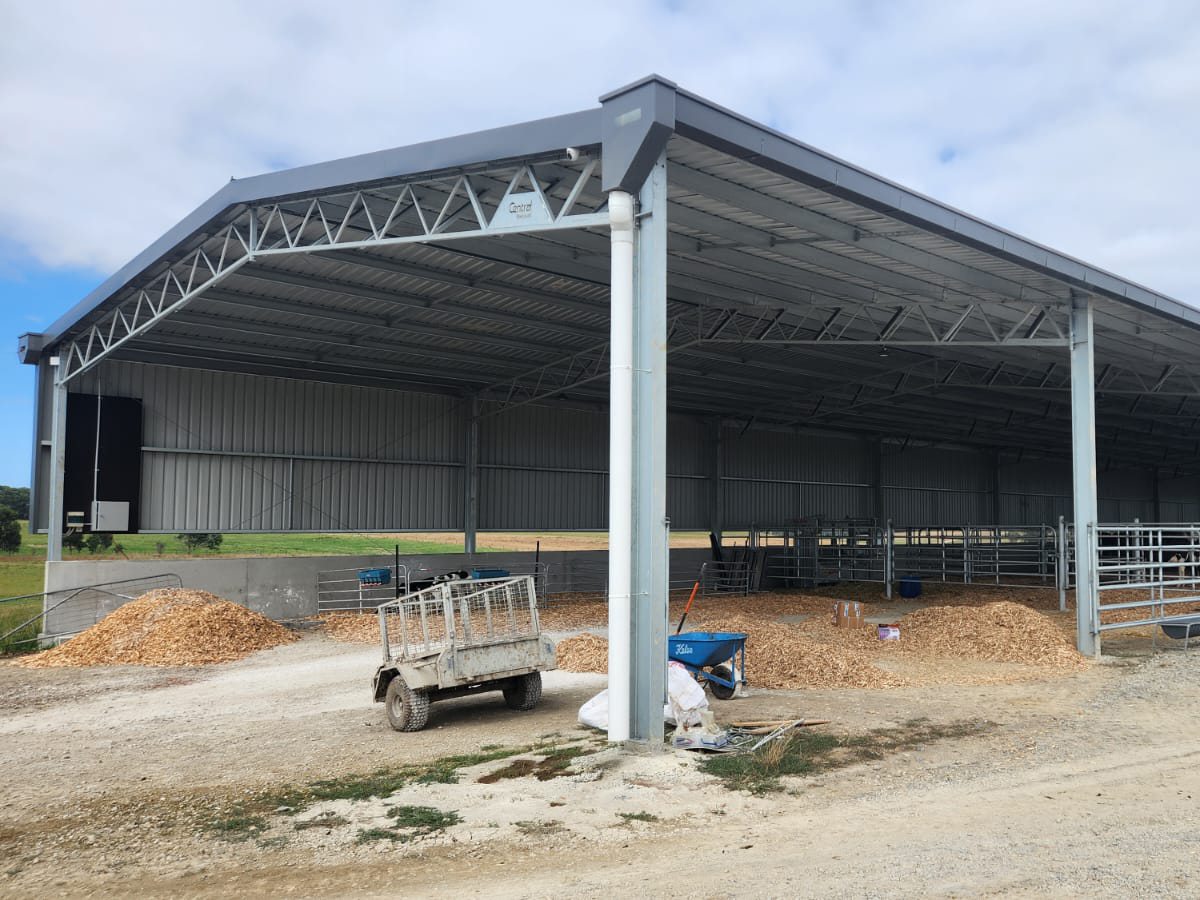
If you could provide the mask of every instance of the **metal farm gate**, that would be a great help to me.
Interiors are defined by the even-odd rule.
[[[907,526],[867,519],[816,520],[775,528],[751,528],[748,540],[750,546],[768,548],[767,573],[789,587],[811,588],[821,584],[845,581],[885,582],[890,596],[893,581],[904,576],[914,576],[926,581],[1055,589],[1060,593],[1060,607],[1065,609],[1065,593],[1073,583],[1071,574],[1073,529],[1061,519],[1057,525],[1021,526],[975,525],[951,526]]]

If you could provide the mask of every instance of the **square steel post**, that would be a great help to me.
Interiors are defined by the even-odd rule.
[[[1073,500],[1076,548],[1076,587],[1077,648],[1082,655],[1096,655],[1098,651],[1096,577],[1096,550],[1093,530],[1098,517],[1094,394],[1095,390],[1094,367],[1093,310],[1091,297],[1073,294],[1071,300],[1070,341],[1073,487]]]
[[[51,375],[53,387],[52,393],[51,468],[48,480],[50,493],[48,506],[47,537],[47,561],[61,561],[63,552],[65,469],[65,453],[67,410],[67,385],[59,380],[60,370],[52,361]]]
[[[1001,478],[1001,464],[999,450],[993,449],[989,455],[989,464],[991,480],[991,501],[993,522],[998,528],[1001,523],[1002,511]]]
[[[720,416],[715,416],[709,422],[711,456],[709,523],[710,531],[720,542],[723,532],[724,506],[723,480],[724,474],[724,451],[722,439],[722,420]]]
[[[879,524],[885,520],[885,509],[883,481],[883,443],[881,439],[876,439],[870,443],[871,478],[872,500],[872,516]]]
[[[1158,467],[1151,467],[1150,474],[1152,481],[1152,514],[1153,522],[1157,524],[1163,522],[1161,503],[1160,471]]]
[[[667,340],[667,182],[665,153],[661,153],[640,191],[638,227],[635,231],[634,323],[633,537],[631,582],[632,634],[631,740],[654,747],[663,740],[663,705],[666,699],[667,631],[669,578],[668,529],[666,518]]]
[[[476,551],[478,522],[479,488],[479,425],[480,403],[478,396],[473,395],[467,400],[466,441],[464,460],[464,553],[473,555]]]

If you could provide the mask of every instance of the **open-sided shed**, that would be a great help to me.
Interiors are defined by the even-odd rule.
[[[61,536],[74,499],[97,526],[96,500],[130,504],[130,531],[464,530],[469,552],[480,529],[608,529],[613,695],[632,704],[614,712],[614,738],[650,738],[662,693],[668,527],[720,530],[817,516],[924,524],[1044,524],[1064,515],[1081,529],[1102,521],[1200,520],[1196,361],[1200,360],[1200,311],[944,206],[755,123],[653,76],[611,93],[583,112],[231,182],[41,334],[21,336],[21,356],[39,369],[34,458],[34,527],[49,529],[51,561],[61,558]],[[1095,650],[1098,614],[1081,603],[1079,650]],[[96,434],[80,459],[69,463],[68,426]],[[1095,583],[1093,555],[1080,552],[1076,587],[1086,597]]]

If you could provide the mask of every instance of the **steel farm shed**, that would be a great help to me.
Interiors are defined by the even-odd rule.
[[[469,553],[480,530],[609,529],[610,625],[614,697],[613,738],[651,739],[663,690],[668,529],[764,529],[807,520],[890,522],[931,532],[954,525],[1075,527],[1075,583],[1081,597],[1097,596],[1100,523],[1200,521],[1199,310],[941,205],[650,75],[580,112],[230,182],[42,333],[21,336],[21,358],[37,368],[33,528],[49,531],[49,568],[59,560],[73,482],[94,526],[109,520],[139,531],[464,530]],[[83,432],[107,424],[105,472],[70,454],[70,421]],[[1100,630],[1096,602],[1080,602],[1078,649],[1095,653]]]

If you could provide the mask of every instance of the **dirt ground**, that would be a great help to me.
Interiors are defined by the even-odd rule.
[[[629,893],[658,897],[1063,896],[1196,896],[1193,861],[1200,842],[1200,726],[1188,711],[1200,698],[1200,664],[1195,653],[1174,650],[1136,658],[1113,658],[1068,676],[1006,684],[932,685],[885,690],[751,691],[746,699],[713,702],[719,720],[789,717],[829,718],[833,733],[855,734],[924,717],[934,723],[993,722],[976,736],[937,741],[846,768],[786,781],[787,791],[760,797],[731,790],[698,770],[693,755],[616,755],[575,723],[579,706],[604,685],[604,676],[549,672],[542,703],[531,713],[512,713],[494,693],[436,704],[426,732],[394,733],[368,691],[378,651],[306,631],[301,641],[224,665],[182,669],[109,668],[36,670],[0,664],[0,755],[5,795],[0,812],[0,896],[375,896],[600,897]],[[283,813],[246,840],[229,840],[204,825],[258,790],[540,740],[600,750],[570,776],[543,782],[528,776],[483,785],[475,779],[506,764],[506,759],[463,769],[457,783],[410,784],[387,801],[336,800],[304,811],[305,818],[327,814],[350,824],[301,830]],[[407,841],[355,842],[360,829],[384,822],[389,802],[456,810],[462,821],[434,835]]]

